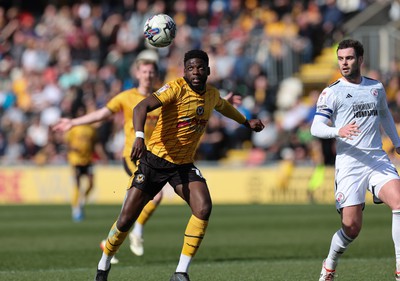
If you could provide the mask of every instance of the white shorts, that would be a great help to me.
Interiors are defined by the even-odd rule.
[[[400,178],[394,165],[390,162],[382,161],[379,166],[374,167],[366,166],[341,168],[337,168],[335,172],[335,191],[336,207],[338,211],[344,207],[357,205],[365,203],[366,190],[369,190],[373,196],[379,199],[379,192],[382,187],[391,180]]]

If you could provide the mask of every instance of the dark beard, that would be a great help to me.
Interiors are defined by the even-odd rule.
[[[201,88],[198,86],[196,86],[192,85],[192,84],[185,76],[184,78],[192,90],[200,94],[203,94],[205,92],[206,88],[206,81],[204,81],[204,83]]]

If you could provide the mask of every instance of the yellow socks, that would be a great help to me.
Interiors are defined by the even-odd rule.
[[[185,233],[184,242],[183,246],[178,265],[175,272],[187,272],[192,259],[196,253],[203,239],[208,223],[208,221],[201,220],[192,215],[188,223]]]
[[[111,228],[109,233],[108,236],[105,247],[103,252],[108,256],[114,256],[123,242],[127,236],[129,232],[122,232],[117,229],[116,222],[115,222]]]
[[[193,257],[196,253],[203,239],[208,223],[208,221],[201,220],[192,215],[188,223],[187,227],[185,231],[184,242],[182,250],[182,254],[188,256]]]

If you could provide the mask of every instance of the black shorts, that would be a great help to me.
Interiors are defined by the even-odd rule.
[[[93,175],[93,168],[92,164],[88,164],[90,165],[80,165],[74,166],[75,174],[78,177],[85,175],[89,176]]]
[[[169,183],[174,189],[178,185],[197,181],[206,182],[206,181],[201,174],[200,170],[192,163],[179,165],[175,164],[158,157],[148,151],[141,158],[137,169],[130,181],[130,184],[128,188],[135,187],[145,192],[153,197],[163,188],[166,183]]]
[[[124,157],[123,160],[123,166],[126,173],[130,176],[132,176],[134,172],[137,168],[135,163],[128,157]]]

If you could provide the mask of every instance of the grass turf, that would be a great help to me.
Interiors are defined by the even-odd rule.
[[[326,256],[332,234],[340,227],[339,216],[333,206],[317,205],[284,206],[278,205],[218,205],[214,207],[206,236],[199,251],[190,268],[191,279],[195,281],[243,280],[247,281],[318,280],[322,259]],[[111,225],[118,215],[120,206],[89,205],[86,209],[86,219],[80,223],[73,223],[70,216],[70,206],[0,206],[0,239],[1,243],[0,260],[0,280],[14,281],[31,280],[52,281],[93,280],[101,252],[99,248],[100,241],[105,238]],[[117,256],[120,260],[119,264],[113,266],[108,280],[138,280],[151,281],[168,280],[176,267],[181,250],[183,235],[190,212],[187,206],[173,206],[161,205],[145,228],[145,255],[137,258],[130,252],[127,240],[122,246]],[[339,281],[377,281],[394,280],[394,251],[391,236],[391,212],[386,206],[368,205],[365,211],[363,230],[358,238],[344,255],[338,268]]]

